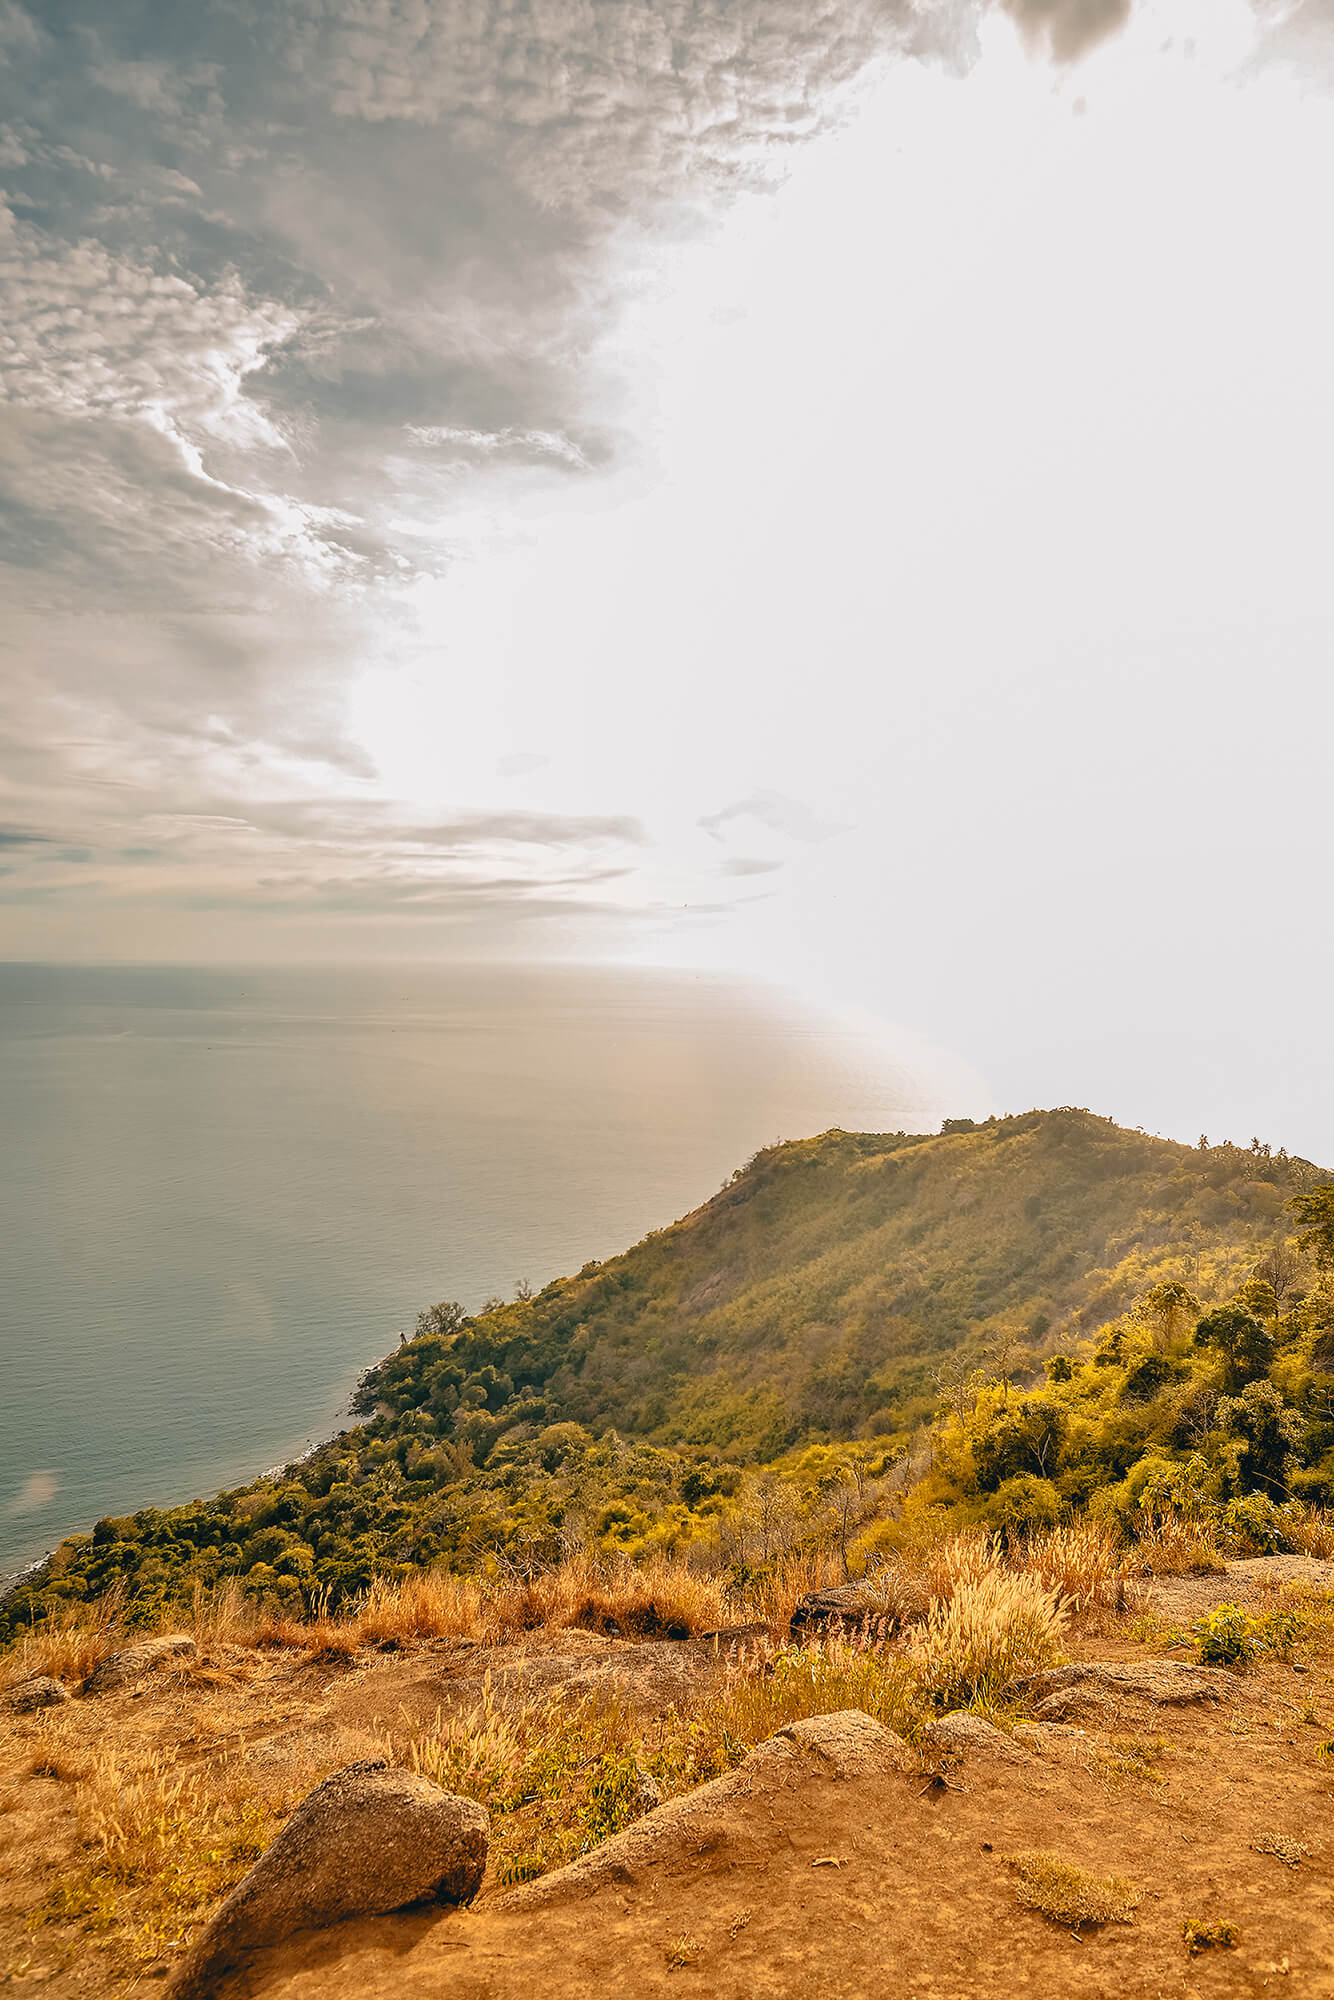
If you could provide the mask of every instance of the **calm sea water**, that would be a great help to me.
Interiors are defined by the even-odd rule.
[[[113,969],[5,965],[0,979],[0,1576],[102,1515],[175,1502],[247,1479],[335,1430],[357,1376],[431,1300],[455,1296],[470,1306],[608,1255],[698,1204],[758,1145],[831,1127],[922,1130],[923,1090],[884,1048],[760,993],[703,977],[582,969]]]

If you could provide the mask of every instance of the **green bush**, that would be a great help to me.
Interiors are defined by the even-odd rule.
[[[1201,1664],[1238,1667],[1248,1664],[1256,1652],[1256,1623],[1236,1604],[1221,1604],[1202,1617],[1192,1629],[1198,1645]]]

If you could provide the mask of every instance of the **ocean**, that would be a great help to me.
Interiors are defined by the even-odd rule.
[[[609,1255],[699,1204],[759,1145],[828,1128],[921,1129],[923,1087],[883,1043],[761,991],[714,977],[625,970],[513,967],[104,968],[8,964],[0,975],[0,1577],[102,1516],[179,1502],[247,1480],[336,1431],[357,1377],[431,1301],[457,1297],[469,1308]]]

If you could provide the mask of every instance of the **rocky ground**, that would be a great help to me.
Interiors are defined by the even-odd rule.
[[[1042,1996],[1334,1995],[1334,1677],[1326,1651],[1234,1672],[1186,1668],[1171,1628],[1222,1601],[1268,1605],[1289,1580],[1330,1588],[1334,1567],[1266,1557],[1209,1578],[1165,1579],[1148,1590],[1147,1616],[1104,1622],[1073,1643],[1072,1662],[1025,1687],[1012,1733],[972,1720],[938,1726],[914,1749],[858,1713],[790,1726],[725,1777],[660,1807],[571,1866],[514,1890],[489,1882],[470,1909],[417,1908],[286,1937],[211,1983],[218,2000],[406,2000],[685,1993],[730,1996],[890,1993],[914,2000]],[[726,1648],[698,1641],[638,1645],[569,1631],[502,1648],[439,1645],[342,1664],[159,1658],[75,1702],[0,1720],[0,1984],[16,1994],[96,1997],[125,1989],[99,1943],[96,1912],[50,1908],[50,1885],[76,1868],[86,1830],[73,1809],[76,1774],[96,1758],[147,1750],[182,1772],[220,1751],[297,1789],[333,1743],[342,1762],[368,1753],[393,1717],[425,1720],[487,1687],[582,1691],[615,1683],[651,1713],[725,1670]],[[1131,1920],[1073,1927],[1025,1906],[1013,1857],[1035,1849],[1130,1885]],[[1236,1940],[1190,1954],[1186,1924],[1233,1927]]]

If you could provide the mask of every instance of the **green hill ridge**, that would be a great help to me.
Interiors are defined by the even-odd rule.
[[[366,1373],[352,1409],[361,1422],[282,1473],[210,1500],[102,1521],[73,1538],[0,1606],[0,1635],[67,1603],[119,1587],[145,1620],[192,1589],[232,1579],[290,1609],[344,1601],[379,1576],[439,1561],[457,1568],[548,1560],[575,1545],[636,1555],[709,1543],[722,1552],[747,1549],[745,1524],[780,1491],[792,1533],[818,1530],[820,1497],[846,1475],[864,1502],[930,1424],[932,1470],[912,1503],[1003,1524],[1050,1518],[1118,1490],[1125,1505],[1175,1466],[1202,1506],[1257,1493],[1272,1507],[1334,1497],[1334,1299],[1322,1261],[1294,1245],[1293,1201],[1319,1205],[1333,1185],[1312,1164],[1258,1144],[1187,1147],[1069,1108],[946,1125],[938,1135],[830,1133],[763,1149],[703,1206],[616,1257],[471,1315],[449,1302],[423,1312],[414,1337]]]
[[[1054,1334],[1090,1333],[1161,1276],[1184,1276],[1203,1299],[1220,1294],[1283,1228],[1284,1199],[1317,1177],[1314,1167],[1263,1147],[1183,1147],[1071,1108],[986,1121],[950,1120],[940,1135],[829,1133],[763,1150],[703,1207],[613,1259],[438,1334],[425,1314],[417,1339],[368,1375],[358,1406],[454,1414],[453,1389],[486,1381],[488,1413],[519,1422],[526,1410],[677,1444],[710,1445],[746,1456],[769,1456],[808,1436],[848,1437],[895,1430],[930,1413],[932,1358],[1002,1337],[1038,1346]],[[481,1415],[468,1432],[481,1447],[488,1435]],[[456,1324],[440,1307],[436,1327]]]

